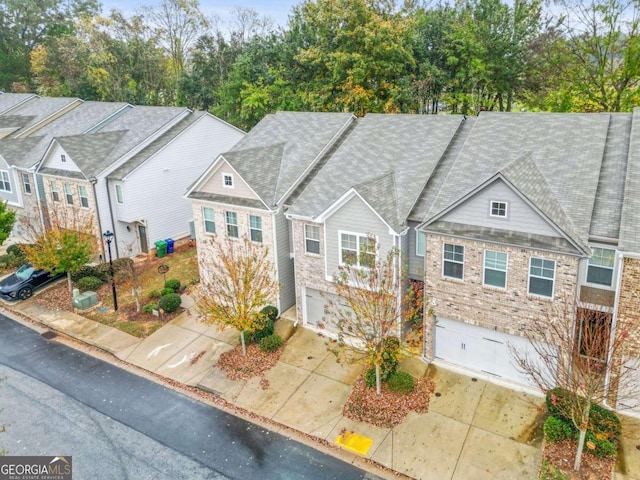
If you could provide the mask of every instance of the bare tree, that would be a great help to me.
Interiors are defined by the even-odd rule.
[[[399,337],[402,320],[413,318],[418,307],[400,264],[398,249],[392,248],[384,258],[379,258],[377,246],[373,238],[369,238],[366,246],[362,245],[359,258],[353,255],[343,259],[344,263],[333,277],[336,296],[326,296],[327,300],[325,308],[328,322],[337,332],[338,340],[337,347],[329,349],[336,355],[338,361],[354,362],[364,361],[369,368],[376,368],[376,393],[381,394],[381,366],[384,360],[385,346],[385,339],[391,337]]]
[[[568,392],[567,400],[556,404],[562,415],[570,419],[579,432],[579,436],[574,465],[574,470],[579,471],[592,405],[606,405],[608,401],[620,400],[620,395],[635,397],[638,391],[628,368],[623,368],[627,351],[628,332],[623,328],[616,328],[612,320],[612,314],[593,307],[579,306],[573,301],[563,297],[550,306],[544,314],[531,320],[526,335],[536,355],[525,353],[511,345],[511,353],[520,369],[530,377],[540,389],[546,392],[559,386]]]
[[[135,242],[127,242],[122,246],[125,256],[121,260],[122,264],[118,271],[118,276],[126,280],[130,281],[132,289],[132,293],[136,306],[136,312],[141,312],[141,305],[142,281],[140,265],[133,258],[135,251]]]
[[[244,331],[253,332],[262,327],[266,318],[260,312],[262,308],[273,302],[279,290],[279,285],[275,277],[275,270],[268,248],[262,244],[253,242],[246,238],[239,240],[227,238],[219,241],[212,240],[209,248],[204,249],[200,259],[201,282],[195,298],[199,311],[207,323],[215,323],[230,326],[240,330],[243,355],[246,355]]]

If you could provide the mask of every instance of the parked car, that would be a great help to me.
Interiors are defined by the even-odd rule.
[[[50,283],[66,275],[65,273],[53,275],[46,270],[38,270],[30,264],[22,264],[17,271],[0,281],[0,297],[8,300],[25,299],[30,297],[35,289]]]

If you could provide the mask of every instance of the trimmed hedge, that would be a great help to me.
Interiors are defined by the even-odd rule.
[[[274,332],[274,322],[267,318],[263,320],[263,326],[257,329],[252,332],[245,330],[244,333],[245,342],[248,344],[254,343],[258,343],[264,338],[273,334]]]
[[[100,266],[96,266],[86,265],[82,267],[76,272],[71,273],[71,280],[77,283],[81,278],[92,277],[100,279],[103,283],[107,281],[108,275],[108,269],[106,270]]]
[[[278,309],[274,306],[268,305],[261,310],[260,313],[261,314],[265,316],[272,321],[275,322],[278,317],[279,311],[278,313]]]
[[[168,313],[176,311],[180,306],[182,301],[180,295],[175,293],[168,293],[170,294],[164,295],[160,298],[158,302],[158,306],[166,312]]]
[[[164,289],[170,289],[175,292],[177,292],[180,288],[181,284],[179,280],[175,279],[170,279],[166,281],[164,285]]]
[[[158,304],[154,303],[146,303],[142,308],[142,312],[145,313],[152,313],[153,310],[158,310],[159,307]]]
[[[163,288],[160,293],[161,298],[162,297],[171,294],[175,294],[175,292],[173,289],[169,288]]]
[[[388,383],[388,387],[391,392],[405,394],[409,394],[414,390],[415,384],[413,377],[407,372],[403,371],[398,371],[389,377]]]
[[[275,352],[282,346],[283,342],[282,338],[278,334],[273,334],[262,338],[259,342],[259,346],[262,351],[271,353]]]
[[[5,254],[0,256],[0,268],[13,268],[18,267],[26,262],[25,258],[21,256],[19,257],[12,254]]]
[[[99,278],[91,276],[87,276],[79,279],[76,284],[80,290],[84,291],[91,290],[95,290],[99,288],[104,282]]]
[[[551,415],[546,420],[543,425],[543,432],[548,441],[553,442],[561,441],[575,436],[576,432],[575,427],[564,420],[555,416]]]
[[[21,258],[25,259],[25,254],[23,248],[26,244],[13,244],[9,246],[8,246],[5,252],[9,255],[13,255],[14,257]]]

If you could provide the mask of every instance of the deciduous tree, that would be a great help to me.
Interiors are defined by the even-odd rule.
[[[0,202],[0,245],[2,245],[6,239],[10,236],[14,226],[16,218],[16,214],[14,210],[9,209],[5,200],[4,202]]]
[[[530,377],[541,390],[548,391],[559,386],[570,393],[567,401],[557,403],[564,416],[570,419],[579,431],[579,436],[574,465],[575,471],[579,470],[592,406],[605,404],[613,398],[637,399],[638,388],[630,374],[630,370],[621,366],[629,360],[624,358],[627,347],[628,331],[613,324],[611,314],[592,308],[580,307],[573,301],[563,297],[550,305],[543,315],[531,319],[526,335],[536,355],[529,355],[511,346],[511,353],[519,368]]]
[[[413,291],[405,280],[404,272],[399,263],[399,251],[393,247],[383,258],[379,258],[378,248],[373,238],[369,238],[367,245],[363,247],[359,258],[349,257],[334,276],[335,295],[328,295],[325,307],[326,318],[329,325],[337,334],[337,346],[329,349],[336,355],[338,361],[354,362],[364,361],[368,368],[376,368],[376,393],[381,394],[381,366],[384,360],[386,338],[399,337],[403,321],[413,318],[418,307],[413,296]]]
[[[244,331],[253,332],[262,326],[265,318],[260,312],[262,308],[273,302],[278,292],[279,285],[275,278],[275,271],[269,250],[266,246],[245,238],[238,240],[228,238],[211,240],[209,248],[202,249],[200,254],[201,276],[202,276],[199,290],[196,294],[197,307],[205,322],[229,326],[240,330],[243,355],[246,355]]]

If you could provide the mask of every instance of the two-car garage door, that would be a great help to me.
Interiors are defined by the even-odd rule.
[[[506,380],[532,386],[532,382],[527,375],[519,371],[512,356],[509,346],[510,345],[534,359],[537,355],[529,341],[525,338],[456,321],[438,318],[435,330],[435,357],[467,369],[483,372]]]

